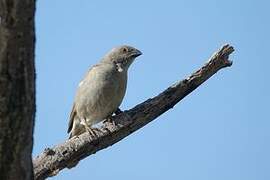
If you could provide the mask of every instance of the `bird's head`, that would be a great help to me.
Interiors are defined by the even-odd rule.
[[[135,59],[137,57],[143,54],[142,53],[142,52],[135,48],[130,46],[124,45],[122,46],[117,47],[113,48],[109,53],[108,52],[102,60],[103,62],[114,63],[116,66],[119,72],[126,71],[127,71],[129,67]]]

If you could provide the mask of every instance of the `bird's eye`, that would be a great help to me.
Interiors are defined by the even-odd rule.
[[[128,48],[123,48],[122,52],[123,50],[123,54],[124,53],[128,52]]]

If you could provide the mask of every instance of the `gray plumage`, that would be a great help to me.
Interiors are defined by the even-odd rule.
[[[89,70],[84,78],[80,83],[75,96],[75,100],[73,106],[70,116],[69,126],[68,129],[68,134],[70,131],[70,138],[74,136],[78,136],[84,132],[93,125],[100,122],[113,114],[117,109],[120,105],[122,101],[126,91],[127,79],[127,73],[129,66],[133,63],[134,59],[142,54],[139,50],[130,46],[122,46],[114,48],[107,54],[103,57],[99,63],[95,65]]]

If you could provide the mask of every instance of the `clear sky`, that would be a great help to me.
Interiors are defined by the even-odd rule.
[[[221,1],[212,0],[196,1],[169,0],[163,1],[146,0],[126,1],[115,0],[111,1],[97,0],[93,1],[39,0],[37,4],[36,28],[37,36],[36,56],[37,78],[37,111],[34,137],[35,139],[33,155],[34,157],[46,148],[65,141],[68,136],[66,130],[76,88],[79,82],[89,67],[97,62],[112,47],[123,44],[131,45],[139,49],[144,53],[130,68],[127,93],[121,107],[124,111],[145,100],[156,95],[173,83],[187,76],[202,65],[219,48],[225,43],[229,43],[235,47],[236,51],[231,57],[234,62],[233,66],[219,72],[173,108],[151,123],[120,142],[85,159],[74,169],[61,171],[59,175],[52,178],[56,180],[95,179],[129,180],[148,179],[162,180],[166,179],[203,180],[270,180],[270,125],[269,106],[270,96],[269,73],[270,61],[269,57],[270,25],[269,1],[257,0],[237,1],[233,0]]]

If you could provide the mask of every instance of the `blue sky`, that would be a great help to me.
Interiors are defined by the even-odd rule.
[[[225,1],[206,0],[202,1],[186,1],[178,0],[156,1],[150,0],[124,1],[120,0],[108,1],[90,1],[82,0],[78,1],[48,0],[46,1],[37,1],[36,28],[37,37],[36,54],[37,80],[37,108],[33,156],[38,155],[43,149],[65,141],[69,137],[66,133],[69,115],[77,85],[89,67],[98,62],[103,55],[114,46],[125,44],[131,45],[141,50],[144,54],[130,67],[128,89],[124,100],[121,106],[123,110],[131,108],[137,104],[157,94],[176,81],[182,79],[198,68],[223,44],[229,43],[235,47],[236,51],[231,57],[234,62],[233,66],[219,72],[173,108],[145,127],[136,132],[122,141],[85,159],[74,169],[61,171],[59,175],[52,178],[57,180],[90,179],[109,179],[125,180],[151,179],[160,180],[166,179],[205,180],[270,180],[270,147],[269,143],[270,131],[269,100],[270,102],[269,67],[270,15],[269,10],[270,4],[267,0]]]

